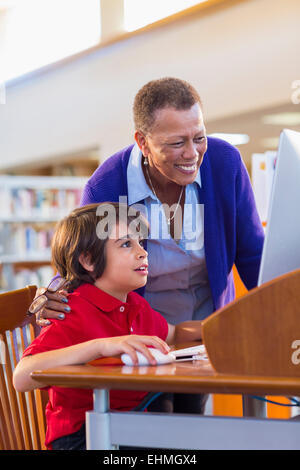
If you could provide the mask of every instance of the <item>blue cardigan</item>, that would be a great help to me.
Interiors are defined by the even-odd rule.
[[[252,189],[248,174],[238,150],[229,144],[219,139],[208,137],[208,147],[201,168],[201,188],[199,188],[200,203],[204,205],[204,243],[207,269],[215,311],[233,300],[235,296],[232,268],[234,263],[244,283],[248,289],[255,287],[257,283],[264,236],[262,226],[257,212]],[[119,202],[119,196],[128,196],[127,179],[127,168],[130,155],[133,146],[131,145],[108,158],[94,173],[88,181],[84,189],[81,205],[93,203],[110,201]],[[143,294],[143,289],[138,292]]]

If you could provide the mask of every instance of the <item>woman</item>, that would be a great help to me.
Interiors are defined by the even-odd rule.
[[[120,151],[105,161],[90,178],[84,190],[82,204],[110,201],[118,202],[120,198],[131,206],[136,204],[143,205],[148,214],[151,229],[147,247],[149,259],[149,273],[147,285],[142,293],[153,308],[161,313],[172,324],[191,319],[203,319],[235,298],[232,268],[234,263],[248,290],[256,286],[263,243],[263,231],[257,212],[248,174],[237,149],[224,141],[206,136],[200,97],[195,89],[184,81],[173,78],[165,78],[149,82],[137,94],[134,102],[135,144]],[[56,318],[66,307],[61,301],[63,293],[49,296],[49,301],[42,313],[42,318]],[[196,402],[197,397],[192,395],[189,400],[183,399],[176,411],[203,411],[203,400]]]

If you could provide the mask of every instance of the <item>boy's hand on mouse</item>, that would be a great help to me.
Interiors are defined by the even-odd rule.
[[[46,292],[46,288],[42,287],[37,289],[36,293],[35,298],[43,294],[47,297],[48,301],[36,314],[36,323],[41,327],[46,326],[50,324],[49,318],[57,319],[62,320],[65,318],[65,314],[71,310],[68,304],[68,292],[64,290],[61,290],[54,293]]]
[[[165,354],[169,353],[170,348],[163,340],[156,336],[127,335],[129,336],[124,336],[108,338],[99,339],[100,351],[101,356],[115,356],[126,353],[131,357],[134,365],[138,365],[138,358],[136,352],[137,350],[144,355],[152,365],[156,365],[156,361],[151,352],[151,347],[158,349]]]

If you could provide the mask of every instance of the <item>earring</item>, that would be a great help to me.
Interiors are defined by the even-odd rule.
[[[144,166],[148,166],[149,165],[148,158],[146,157],[144,157],[144,161],[143,162]]]

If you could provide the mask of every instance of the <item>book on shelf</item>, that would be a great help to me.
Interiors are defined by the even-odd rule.
[[[71,212],[74,208],[79,206],[83,189],[87,181],[86,177],[70,177],[20,176],[0,175],[0,289],[5,290],[17,289],[29,284],[34,284],[38,286],[45,286],[53,276],[53,271],[50,265],[51,257],[50,247],[56,223]]]
[[[0,290],[5,291],[13,289],[20,289],[27,285],[35,285],[38,287],[43,287],[48,285],[50,280],[53,276],[54,272],[51,266],[41,266],[34,270],[29,269],[25,269],[17,270],[13,275],[13,284],[11,283],[11,279],[4,272],[0,273]]]
[[[0,261],[4,262],[10,258],[8,257],[13,255],[16,259],[28,258],[28,254],[34,254],[37,259],[40,253],[41,260],[45,258],[45,254],[48,253],[48,257],[50,260],[50,251],[51,241],[54,231],[54,225],[49,223],[47,224],[25,224],[21,223],[19,224],[2,224],[3,226],[2,231],[0,228]]]
[[[80,205],[80,201],[82,190],[77,188],[73,189],[38,189],[16,188],[0,188],[0,193],[1,209],[0,218],[3,219],[24,218],[28,217],[35,218],[40,218],[55,217],[58,219],[66,215],[76,207]]]

